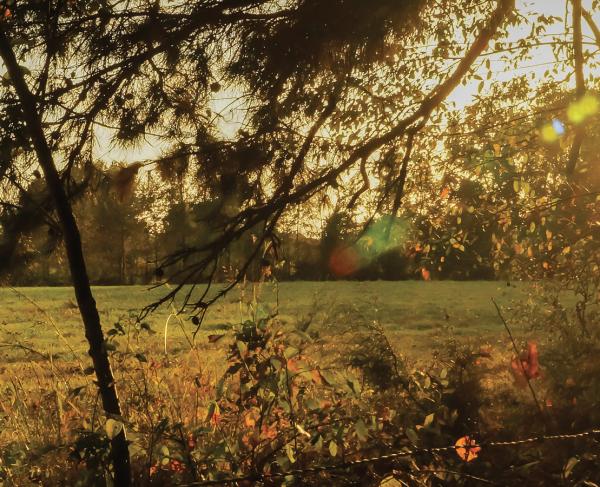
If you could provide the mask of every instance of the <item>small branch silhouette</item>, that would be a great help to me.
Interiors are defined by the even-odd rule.
[[[536,405],[541,417],[543,421],[546,426],[546,418],[543,410],[532,385],[529,377],[527,373],[519,356],[519,351],[514,338],[512,334],[511,330],[507,322],[502,314],[501,309],[492,297],[491,300],[495,307],[498,315],[504,326],[507,332],[512,343],[513,347],[515,353],[519,364],[523,373],[523,375],[526,380],[533,399]]]

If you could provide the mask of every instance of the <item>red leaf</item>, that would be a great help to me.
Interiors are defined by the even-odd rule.
[[[539,358],[539,353],[535,342],[528,342],[527,349],[523,351],[519,357],[514,357],[511,363],[511,371],[515,379],[516,384],[524,387],[527,383],[527,380],[531,380],[540,377]]]
[[[468,462],[475,460],[478,456],[481,449],[476,440],[475,440],[468,436],[465,436],[458,439],[455,444],[455,448],[458,455],[463,461]]]

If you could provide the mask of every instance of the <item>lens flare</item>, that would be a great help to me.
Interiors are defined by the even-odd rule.
[[[552,126],[557,135],[561,136],[565,134],[565,130],[564,126],[560,120],[556,119],[555,118],[552,122]]]
[[[575,124],[579,124],[581,123],[591,116],[597,113],[599,108],[599,102],[597,97],[591,94],[586,94],[580,99],[570,104],[567,110],[567,116],[570,121]]]
[[[357,253],[352,247],[339,247],[333,251],[329,259],[329,269],[334,276],[339,277],[346,277],[352,274],[358,270],[360,261],[359,255]]]
[[[370,225],[359,239],[354,244],[337,247],[331,254],[328,261],[329,270],[335,277],[345,277],[349,276],[387,252],[404,246],[408,240],[411,227],[410,222],[405,219],[386,215]]]
[[[359,239],[358,244],[361,254],[365,258],[373,258],[385,252],[401,246],[405,244],[408,238],[410,227],[409,222],[404,219],[385,215],[369,227],[363,236]]]
[[[548,123],[541,128],[540,133],[541,137],[544,142],[549,144],[554,143],[558,141],[560,136],[555,129],[552,123]]]

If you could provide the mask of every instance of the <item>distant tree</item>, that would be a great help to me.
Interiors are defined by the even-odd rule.
[[[351,259],[350,255],[345,255],[350,247],[352,237],[356,235],[356,226],[348,212],[341,210],[334,210],[325,223],[320,241],[321,263],[320,261],[321,274],[323,278],[341,277],[345,277],[357,270],[357,267],[353,266],[351,261],[346,263],[350,266],[346,269],[343,262],[339,262],[343,269],[335,269],[337,260]]]
[[[136,268],[140,259],[144,261],[152,259],[152,248],[148,238],[149,229],[143,214],[148,196],[140,194],[135,187],[135,181],[129,182],[130,188],[120,188],[115,185],[114,176],[120,169],[118,165],[114,165],[108,170],[98,163],[96,167],[95,174],[84,194],[75,204],[75,212],[81,224],[83,246],[88,258],[91,280],[96,283],[109,284],[127,284],[136,281],[136,275],[141,272]]]

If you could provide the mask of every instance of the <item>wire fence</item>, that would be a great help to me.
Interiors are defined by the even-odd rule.
[[[592,429],[583,432],[564,434],[543,435],[514,440],[482,442],[472,442],[468,445],[462,446],[453,445],[440,447],[417,448],[409,449],[378,456],[362,458],[331,465],[320,465],[281,472],[250,474],[245,476],[233,477],[215,480],[207,480],[181,484],[181,487],[196,487],[233,484],[240,482],[257,482],[270,479],[278,479],[293,476],[302,476],[331,471],[342,470],[358,466],[426,453],[433,454],[442,454],[459,450],[472,450],[480,448],[503,448],[549,441],[559,441],[579,439],[600,435],[600,429]],[[491,484],[496,483],[478,477],[477,480]]]

